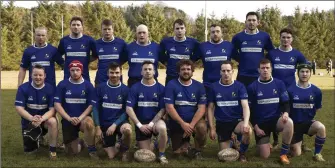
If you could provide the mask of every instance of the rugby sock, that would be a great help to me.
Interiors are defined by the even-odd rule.
[[[159,152],[159,157],[164,156],[165,156],[165,152]]]
[[[240,149],[239,152],[241,153],[245,153],[247,151],[249,144],[246,144],[242,142],[240,145]]]
[[[127,146],[123,143],[122,142],[121,140],[120,145],[120,152],[124,152],[128,150],[129,148],[129,146]]]
[[[315,150],[314,154],[318,154],[321,152],[324,142],[325,144],[326,137],[324,138],[322,138],[318,136],[316,136],[315,139]]]
[[[54,146],[49,146],[49,151],[52,152],[56,152],[56,147]]]
[[[289,149],[289,144],[282,143],[281,151],[280,152],[280,156],[285,155],[286,155]]]
[[[88,145],[88,150],[89,154],[91,152],[96,152],[97,150],[95,146],[96,145]]]

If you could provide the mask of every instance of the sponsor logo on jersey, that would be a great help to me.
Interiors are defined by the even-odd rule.
[[[66,95],[71,95],[71,93],[72,95],[71,90],[67,90]]]
[[[275,61],[280,61],[280,59],[281,58],[277,57],[276,56]]]
[[[173,47],[169,50],[172,51],[176,51],[175,47]]]
[[[140,93],[139,96],[139,98],[144,98],[144,97],[143,93]]]
[[[108,99],[108,97],[106,93],[103,97],[103,99]]]
[[[135,53],[134,51],[132,55],[137,55],[139,54],[135,51]]]
[[[247,43],[245,40],[242,44],[242,45],[246,45]]]
[[[299,100],[299,99],[298,95],[294,95],[294,99],[293,97],[294,100]]]
[[[104,52],[104,50],[105,49],[101,48],[100,47],[99,52]]]
[[[67,49],[72,49],[71,45],[69,45],[68,44]]]
[[[220,93],[219,92],[216,96],[216,98],[221,98],[222,97]]]
[[[29,96],[28,100],[33,101],[33,97],[31,96]]]
[[[211,54],[211,50],[207,50],[206,55],[207,55]]]
[[[32,55],[31,59],[36,59],[36,56],[34,55]]]
[[[257,94],[257,96],[263,96],[263,94],[260,90]]]
[[[178,97],[182,97],[182,93],[180,91],[177,96]]]

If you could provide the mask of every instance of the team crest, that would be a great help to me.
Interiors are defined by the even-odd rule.
[[[277,94],[277,90],[275,89],[273,89],[273,93],[274,95]]]
[[[236,93],[234,92],[232,92],[232,97],[236,97]]]
[[[83,89],[81,95],[84,96],[86,94],[84,90]]]
[[[122,96],[120,95],[118,95],[117,100],[122,101]]]
[[[191,94],[192,99],[196,99],[196,97],[194,93]]]
[[[105,49],[101,48],[100,47],[99,52],[104,52],[104,50]]]
[[[226,50],[224,49],[222,49],[222,53],[226,53]]]
[[[206,94],[204,94],[199,98],[202,100],[206,100]]]
[[[46,97],[44,95],[42,98],[42,101],[46,101]]]
[[[45,54],[45,58],[49,58],[49,55],[47,54]]]
[[[257,96],[263,96],[263,94],[260,90],[257,94]]]
[[[80,48],[83,49],[85,49],[85,45],[83,43]]]
[[[298,95],[295,95],[293,99],[295,100],[299,100],[299,99]]]
[[[290,62],[294,62],[295,60],[292,56],[290,59]]]
[[[311,94],[310,96],[310,100],[314,100],[314,98]]]
[[[115,51],[119,50],[115,47],[112,49]]]
[[[207,55],[211,54],[211,50],[207,50],[206,55]]]
[[[108,97],[106,93],[103,97],[103,99],[108,99]]]
[[[281,58],[277,57],[276,56],[275,61],[280,61],[280,59]]]
[[[187,46],[185,49],[185,52],[189,52],[189,48]]]
[[[36,59],[36,56],[34,55],[32,55],[31,59]]]
[[[139,96],[139,98],[144,98],[144,97],[143,93],[140,93]]]
[[[150,50],[148,54],[149,56],[153,56],[153,54]]]
[[[260,39],[259,41],[258,39],[257,44],[260,45],[262,44]]]
[[[219,92],[216,96],[216,98],[221,98],[222,97],[220,93]]]
[[[28,100],[33,101],[33,97],[31,96],[29,96]]]
[[[134,51],[132,55],[137,55],[139,54],[135,51],[135,53]]]
[[[172,51],[176,51],[175,47],[173,47],[169,50]]]
[[[68,44],[67,49],[72,49],[72,47],[73,46],[69,45]]]
[[[182,97],[182,95],[180,91],[177,96],[178,97]]]
[[[70,90],[67,90],[66,95],[71,95],[72,94]]]
[[[158,97],[157,94],[158,93],[154,93],[153,95],[156,99]]]

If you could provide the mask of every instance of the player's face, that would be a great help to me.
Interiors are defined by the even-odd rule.
[[[81,33],[82,33],[83,29],[83,27],[82,23],[78,20],[73,20],[70,25],[70,29],[73,34],[78,35]]]
[[[115,68],[117,69],[109,69],[108,71],[108,75],[109,79],[111,82],[112,83],[118,83],[120,80],[121,75],[121,71],[119,67]]]
[[[177,23],[175,23],[174,28],[174,32],[175,36],[179,38],[183,38],[185,36],[186,30],[185,25],[181,25]]]
[[[298,76],[300,81],[303,82],[308,82],[311,76],[311,71],[307,68],[303,68],[301,69],[300,70]]]
[[[265,63],[267,64],[260,64],[259,71],[260,74],[262,78],[270,78],[271,76],[272,71],[271,64],[269,63]]]
[[[230,81],[232,80],[233,72],[234,72],[230,64],[222,64],[221,67],[221,72],[220,70],[221,78],[226,81]]]
[[[186,81],[190,80],[193,75],[192,69],[191,65],[183,65],[182,67],[181,65],[179,72],[179,76],[181,80]]]
[[[210,32],[211,40],[215,43],[217,43],[221,40],[222,36],[222,32],[220,27],[218,26],[214,27],[212,27],[210,28]]]
[[[36,30],[35,33],[35,43],[42,44],[44,44],[46,42],[47,38],[47,31],[44,29],[38,29],[40,30]]]
[[[284,32],[283,32],[280,37],[282,47],[283,46],[290,46],[293,40],[293,38],[291,34]]]
[[[42,86],[44,83],[46,76],[45,71],[42,69],[40,69],[34,68],[32,72],[32,79],[33,83],[37,86]]]
[[[259,20],[258,20],[256,15],[249,15],[246,20],[245,22],[246,26],[247,29],[251,30],[255,30],[259,24]]]
[[[74,67],[70,68],[70,75],[73,80],[79,80],[81,78],[82,74],[82,72],[80,68],[78,67]]]
[[[104,25],[102,25],[102,34],[104,38],[104,39],[108,39],[108,40],[112,39],[113,35],[113,29],[112,25],[108,26]]]
[[[136,34],[137,38],[137,40],[140,44],[144,44],[148,42],[148,32],[144,30],[138,30]]]
[[[154,78],[155,73],[154,66],[151,64],[144,64],[142,67],[141,76],[142,74],[143,78],[148,80]]]

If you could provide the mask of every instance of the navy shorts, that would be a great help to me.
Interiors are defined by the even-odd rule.
[[[239,124],[240,120],[235,120],[237,121],[227,122],[218,122],[217,120],[216,125],[216,132],[218,137],[218,141],[219,143],[223,142],[228,141],[231,139],[231,136],[235,129],[238,124]]]
[[[308,135],[308,134],[308,132],[311,126],[315,121],[316,120],[310,120],[312,121],[308,121],[299,123],[294,123],[294,132],[291,144],[294,144],[299,142],[303,140],[303,136],[304,134]],[[309,136],[313,136],[311,135],[309,135]]]

